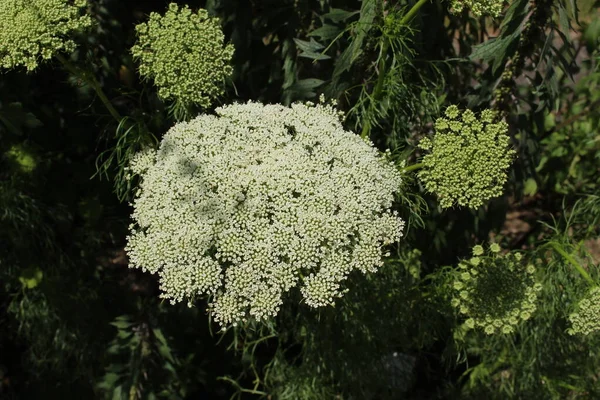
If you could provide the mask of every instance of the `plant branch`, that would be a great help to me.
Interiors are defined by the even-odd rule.
[[[588,273],[577,261],[573,256],[565,251],[559,244],[554,242],[549,242],[550,246],[557,252],[574,267],[585,280],[592,286],[596,286],[596,284]]]
[[[419,0],[408,12],[402,19],[400,22],[401,25],[405,25],[408,24],[424,4],[430,0]]]
[[[573,115],[562,122],[555,127],[551,132],[559,131],[564,128],[572,124],[591,111],[597,108],[600,103],[600,98],[587,106],[580,112]]]
[[[389,47],[389,41],[385,37],[381,49],[377,68],[378,76],[372,95],[372,101],[379,101],[382,94],[385,75],[386,62],[385,57]],[[400,22],[401,26],[407,25],[414,17],[423,5],[430,0],[420,0],[414,4],[410,10],[403,17]],[[371,125],[369,121],[367,120],[363,122],[363,127],[361,133],[361,137],[364,139],[370,136]]]
[[[94,76],[81,69],[77,67],[72,63],[60,54],[56,54],[56,58],[60,61],[67,70],[87,83],[93,88],[97,95],[100,99],[111,115],[117,122],[121,122],[122,118],[118,111],[114,107],[102,89],[100,84]]]

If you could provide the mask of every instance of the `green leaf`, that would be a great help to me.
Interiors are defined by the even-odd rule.
[[[495,75],[499,68],[505,65],[509,57],[513,55],[521,33],[523,28],[523,22],[527,15],[529,10],[529,0],[518,0],[513,2],[507,11],[500,27],[500,35],[496,38],[491,39],[474,47],[469,59],[474,60],[481,59],[487,63],[492,65],[492,73]]]
[[[294,38],[297,48],[301,50],[301,52],[298,56],[308,58],[315,60],[323,60],[332,58],[324,54],[322,54],[319,52],[325,48],[322,44],[318,43],[314,38],[310,38],[310,41],[306,41]]]
[[[347,11],[340,9],[335,8],[331,8],[330,12],[323,15],[324,18],[330,20],[335,23],[340,23],[338,22],[344,21],[361,12],[359,11]]]
[[[337,60],[333,73],[333,78],[339,77],[344,71],[349,70],[354,62],[362,53],[362,41],[353,40],[350,44],[344,51]]]
[[[367,36],[373,25],[373,22],[377,14],[376,3],[374,0],[364,0],[361,7],[359,20],[354,25],[356,32],[354,37],[349,46],[344,51],[337,60],[333,73],[334,80],[340,76],[344,72],[350,69],[358,57],[362,54],[363,42]]]
[[[473,47],[473,50],[468,59],[474,60],[481,59],[486,62],[492,63],[492,71],[494,75],[498,69],[505,64],[507,59],[511,56],[517,43],[521,31],[514,31],[511,35],[504,37],[494,38]]]
[[[43,125],[34,114],[31,113],[24,110],[21,103],[9,103],[6,107],[0,108],[0,123],[10,132],[16,135],[23,135],[23,128],[31,129],[39,127]]]
[[[122,385],[118,385],[113,392],[112,400],[120,400],[124,397],[123,394]]]
[[[507,33],[512,33],[518,30],[520,32],[522,29],[522,23],[524,19],[527,15],[530,9],[530,4],[529,0],[518,0],[511,3],[504,17],[500,26],[501,36],[503,36]]]
[[[127,329],[131,327],[132,325],[131,320],[130,322],[129,316],[125,315],[121,315],[121,316],[116,317],[114,321],[110,323],[112,325],[116,327],[121,330]]]
[[[569,19],[567,15],[567,12],[563,6],[561,2],[560,1],[558,6],[559,18],[559,22],[560,28],[564,36],[567,41],[566,43],[570,43],[570,24]]]
[[[597,42],[600,37],[600,18],[594,18],[587,27],[583,33],[583,37],[586,42],[587,46],[592,49],[595,47]]]
[[[534,178],[530,178],[525,181],[524,188],[524,194],[528,196],[532,196],[536,194],[538,188],[537,183]]]
[[[295,39],[293,39],[299,49],[304,52],[318,52],[326,47],[319,43],[314,39],[312,38],[311,37],[310,41],[306,41],[294,38]]]
[[[283,88],[285,89],[292,85],[296,78],[296,64],[295,60],[296,56],[296,52],[292,40],[285,40],[283,43],[282,53],[285,57],[283,66],[284,76]]]
[[[331,58],[331,57],[324,54],[312,52],[304,52],[299,54],[299,57],[310,58],[308,59],[319,60],[326,60]]]
[[[295,98],[304,98],[304,99],[313,97],[317,94],[313,90],[318,87],[322,85],[325,81],[319,79],[313,78],[308,78],[310,79],[305,79],[297,81],[294,85],[287,89],[288,92],[292,92],[296,94]]]
[[[332,25],[324,24],[324,25],[314,30],[307,35],[313,37],[317,37],[323,40],[332,40],[336,38],[342,31],[342,29],[336,26]]]
[[[319,79],[313,78],[308,78],[310,79],[305,79],[297,81],[293,86],[294,89],[299,91],[310,90],[320,86],[324,83],[324,81]]]
[[[316,96],[314,89],[322,85],[325,81],[313,78],[308,79],[300,80],[291,86],[283,91],[283,97],[288,104],[292,101],[303,99],[308,99],[312,98]]]

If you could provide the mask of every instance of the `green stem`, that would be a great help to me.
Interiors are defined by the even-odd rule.
[[[420,162],[422,163],[416,163],[403,168],[402,171],[404,172],[408,172],[419,169],[423,167],[424,167],[424,163]]]
[[[423,5],[429,1],[430,0],[419,0],[409,11],[402,19],[400,22],[401,25],[405,25],[412,20],[412,19]]]
[[[369,135],[370,129],[370,125],[368,121],[366,121],[363,123],[363,127],[361,133],[361,138],[366,139]]]
[[[93,75],[86,72],[77,67],[72,63],[60,54],[56,54],[55,56],[63,65],[67,70],[87,83],[92,87],[98,96],[113,118],[118,122],[122,120],[121,116],[111,103],[110,101],[102,89],[100,84],[97,80]]]
[[[596,286],[596,284],[589,274],[577,261],[573,256],[565,251],[559,244],[554,242],[549,242],[550,246],[572,265],[587,282],[592,286]]]
[[[378,74],[378,78],[372,94],[373,101],[379,101],[382,93],[385,75],[384,71],[386,66],[385,60],[385,56],[388,50],[389,44],[387,38],[385,38],[381,49],[379,62],[377,68]],[[400,25],[407,25],[414,17],[419,10],[428,0],[419,0],[400,21]],[[364,139],[369,137],[371,127],[368,120],[363,122],[363,127],[361,133],[361,137]]]
[[[378,101],[381,96],[385,75],[384,71],[385,69],[385,56],[387,52],[389,44],[386,38],[384,42],[381,49],[380,57],[378,65],[378,78],[372,94],[373,101]],[[364,139],[369,137],[370,130],[371,126],[368,120],[364,122],[362,131],[361,132],[361,137]]]

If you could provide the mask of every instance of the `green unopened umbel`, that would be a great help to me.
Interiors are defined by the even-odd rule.
[[[91,17],[82,14],[82,10],[86,7],[86,0],[0,0],[0,67],[7,69],[23,66],[29,71],[35,70],[41,61],[50,59],[59,51],[72,52],[75,48],[75,42],[69,37],[72,33],[91,27]]]
[[[435,135],[431,138],[423,138],[418,147],[428,152],[422,159],[423,168],[418,173],[419,178],[424,184],[427,191],[434,193],[438,196],[441,207],[446,208],[456,205],[477,208],[490,199],[501,195],[507,178],[507,171],[516,152],[510,146],[510,139],[508,135],[508,126],[504,121],[494,122],[494,112],[485,109],[478,119],[470,109],[462,112],[455,106],[449,106],[445,113],[445,117],[437,119],[435,126]]]
[[[207,10],[201,9],[194,13],[186,6],[180,7],[172,2],[164,16],[157,13],[151,13],[148,21],[136,26],[138,41],[131,51],[135,59],[139,60],[139,72],[141,76],[153,79],[161,98],[180,102],[185,105],[196,104],[202,107],[209,107],[215,99],[223,93],[226,79],[230,76],[233,70],[230,64],[234,51],[232,44],[225,45],[219,19],[209,17]]]

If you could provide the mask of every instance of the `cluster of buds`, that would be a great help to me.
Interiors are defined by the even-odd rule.
[[[139,61],[139,72],[142,77],[152,78],[158,89],[158,95],[163,99],[173,100],[184,105],[196,104],[202,107],[209,107],[215,99],[223,93],[226,79],[234,72],[230,64],[234,51],[232,44],[226,45],[219,19],[209,17],[207,11],[203,9],[193,12],[186,6],[180,7],[172,2],[164,15],[152,12],[148,21],[136,26],[138,40],[131,50],[133,57]]]
[[[69,36],[76,32],[89,28],[92,23],[91,17],[82,13],[87,5],[86,0],[0,0],[0,67],[10,69],[23,66],[29,71],[35,70],[41,61],[49,60],[59,51],[72,52],[75,48],[75,43]]]
[[[600,287],[593,287],[577,305],[577,311],[568,316],[572,325],[568,332],[569,334],[573,335],[577,334],[586,335],[600,331]]]
[[[491,198],[499,196],[503,193],[503,186],[507,179],[507,171],[516,152],[510,147],[510,139],[507,134],[508,126],[504,121],[494,122],[496,115],[490,110],[484,110],[478,119],[471,110],[460,111],[457,106],[451,105],[445,112],[445,117],[437,119],[433,138],[423,138],[418,147],[428,152],[422,159],[423,168],[418,174],[427,191],[434,193],[438,196],[441,207],[446,208],[456,205],[477,208]]]
[[[489,246],[487,250],[480,245],[473,247],[473,255],[470,259],[461,261],[455,273],[453,288],[455,293],[451,303],[454,308],[466,318],[465,325],[468,329],[481,328],[487,334],[493,334],[499,332],[506,334],[512,333],[517,325],[522,321],[528,320],[536,309],[536,299],[543,286],[535,280],[535,267],[531,264],[523,265],[521,254],[513,252],[503,254],[499,245],[494,243]]]
[[[466,8],[470,10],[474,16],[479,17],[486,15],[489,15],[496,18],[500,15],[503,9],[504,4],[504,0],[451,0],[451,5],[450,12],[454,14],[459,14]]]

